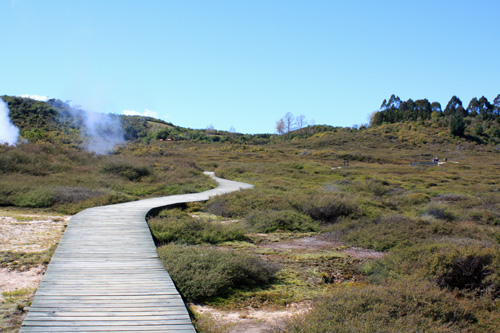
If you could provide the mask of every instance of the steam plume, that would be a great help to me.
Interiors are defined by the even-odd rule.
[[[9,110],[6,103],[0,98],[0,144],[16,145],[19,137],[19,129],[13,125],[9,117]]]
[[[119,118],[115,116],[108,114],[97,113],[89,111],[84,111],[83,116],[84,124],[83,131],[85,143],[85,148],[89,151],[100,155],[109,153],[113,150],[115,146],[124,142],[124,132]]]
[[[83,148],[90,152],[94,152],[99,155],[110,153],[115,146],[124,142],[124,131],[121,122],[120,117],[115,115],[109,114],[98,113],[82,109],[79,107],[73,107],[68,104],[69,102],[65,103],[59,100],[52,100],[51,103],[58,111],[60,116],[60,121],[64,123],[70,122],[73,127],[79,129],[81,134],[81,138],[83,142]]]

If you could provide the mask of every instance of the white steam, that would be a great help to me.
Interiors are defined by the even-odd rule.
[[[0,98],[0,144],[16,145],[19,137],[19,129],[13,125],[9,117],[9,110],[6,103]]]
[[[100,155],[109,153],[113,150],[115,146],[121,144],[125,141],[123,128],[119,117],[108,114],[97,113],[83,110],[83,125],[84,142],[85,148],[89,151]]]
[[[120,116],[109,114],[98,113],[82,109],[79,107],[71,107],[68,102],[63,102],[59,100],[52,100],[50,104],[57,109],[62,123],[67,124],[71,127],[79,130],[82,141],[82,148],[100,155],[112,152],[115,146],[125,142],[125,136],[121,121]]]

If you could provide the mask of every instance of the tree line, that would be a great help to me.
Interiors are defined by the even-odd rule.
[[[380,125],[386,123],[394,123],[412,121],[421,121],[434,119],[438,119],[444,117],[449,120],[450,134],[461,137],[465,136],[466,125],[473,120],[476,126],[474,131],[476,135],[481,136],[484,130],[480,121],[495,121],[500,124],[500,94],[490,103],[487,98],[483,96],[480,98],[473,97],[466,108],[462,102],[456,95],[452,97],[443,110],[439,102],[430,102],[426,99],[402,101],[399,97],[393,94],[388,101],[384,100],[379,110],[372,115],[371,121],[371,125]],[[496,125],[492,130],[497,137],[498,128]]]
[[[462,102],[457,96],[453,96],[442,111],[440,102],[430,102],[426,99],[422,99],[414,101],[410,99],[403,101],[397,96],[393,94],[388,101],[384,99],[379,111],[374,114],[371,120],[371,125],[380,125],[384,123],[391,123],[422,120],[428,120],[433,117],[448,116],[476,117],[480,116],[485,120],[500,119],[500,94],[490,103],[487,98],[483,96],[479,99],[475,97],[471,100],[466,109]]]

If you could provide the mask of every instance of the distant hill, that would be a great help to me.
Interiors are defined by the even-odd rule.
[[[56,99],[51,99],[45,102],[22,97],[6,96],[0,96],[8,105],[12,121],[20,130],[21,137],[31,142],[48,142],[65,144],[73,146],[81,146],[88,136],[93,135],[89,128],[90,127],[104,135],[115,129],[109,127],[113,125],[119,125],[124,141],[132,141],[136,140],[150,142],[151,140],[170,141],[219,142],[229,142],[259,144],[263,144],[278,140],[309,137],[317,133],[328,131],[334,131],[335,127],[324,125],[311,126],[290,132],[284,137],[271,134],[244,134],[226,131],[220,131],[212,128],[204,129],[194,129],[181,127],[165,121],[151,117],[119,115],[96,113],[73,107],[69,103]]]
[[[13,124],[19,127],[21,137],[30,142],[48,142],[76,147],[83,147],[92,135],[102,136],[97,141],[108,140],[107,136],[111,135],[120,136],[120,141],[141,141],[145,142],[158,141],[225,142],[260,145],[285,141],[308,139],[301,145],[324,145],[326,141],[320,139],[325,133],[338,133],[335,140],[365,140],[374,140],[369,138],[374,133],[382,137],[394,137],[390,142],[395,145],[418,145],[430,142],[445,144],[449,143],[470,142],[476,144],[500,144],[500,96],[491,104],[484,98],[472,101],[465,109],[458,98],[453,97],[443,112],[439,103],[425,100],[409,100],[405,102],[393,95],[388,101],[384,100],[380,110],[373,115],[370,127],[366,125],[346,128],[323,125],[309,126],[281,134],[244,134],[217,130],[212,128],[204,129],[193,129],[181,127],[159,119],[143,116],[109,115],[89,112],[72,106],[68,103],[57,99],[52,99],[44,102],[22,97],[4,96],[0,97],[8,104]],[[458,121],[458,130],[451,127]]]

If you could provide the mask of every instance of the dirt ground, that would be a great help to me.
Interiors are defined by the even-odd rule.
[[[15,213],[7,211],[0,211],[0,252],[10,251],[11,252],[22,252],[26,253],[41,252],[48,249],[54,244],[59,241],[70,216],[57,216],[37,214],[27,214]],[[3,299],[2,293],[23,289],[31,289],[36,290],[43,275],[44,267],[38,266],[31,269],[22,271],[12,270],[8,268],[0,268],[0,301],[4,300]]]
[[[310,237],[299,238],[288,241],[272,243],[265,243],[258,245],[261,247],[277,249],[298,249],[309,250],[313,249],[318,250],[325,249],[338,249],[342,252],[353,258],[360,259],[378,259],[384,256],[386,253],[376,251],[368,249],[353,247],[345,247],[343,243],[328,234],[315,235]]]
[[[40,252],[46,250],[60,239],[63,230],[69,219],[69,216],[56,216],[29,214],[14,214],[4,211],[0,211],[0,251],[27,252]]]
[[[195,311],[201,314],[209,315],[216,321],[224,324],[229,327],[229,331],[232,333],[258,333],[263,332],[281,320],[291,316],[303,313],[310,309],[310,302],[305,302],[298,304],[290,304],[285,308],[277,310],[275,309],[258,309],[248,308],[237,311],[228,311],[218,310],[209,306],[193,305],[190,307]]]

